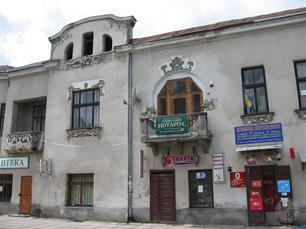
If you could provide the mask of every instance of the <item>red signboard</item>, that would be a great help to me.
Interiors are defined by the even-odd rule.
[[[246,185],[245,172],[231,172],[230,175],[230,181],[231,187],[245,187]]]
[[[194,154],[178,154],[174,155],[170,155],[166,156],[165,160],[168,167],[178,166],[195,165],[198,163],[198,156]]]
[[[261,188],[262,186],[262,181],[260,180],[252,180],[251,183],[251,187],[254,188]]]
[[[250,210],[252,211],[263,210],[263,203],[262,198],[250,198]]]

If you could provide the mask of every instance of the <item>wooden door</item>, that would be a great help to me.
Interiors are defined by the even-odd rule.
[[[260,166],[247,166],[245,167],[246,173],[246,180],[248,212],[248,220],[250,225],[260,225],[264,224],[265,220],[264,208],[263,203],[263,187],[262,170]]]
[[[174,171],[151,171],[150,178],[150,208],[151,220],[157,222],[175,222],[176,220],[175,194],[175,176]]]
[[[20,199],[19,214],[30,214],[31,210],[32,191],[32,176],[22,176],[21,179],[20,195]]]

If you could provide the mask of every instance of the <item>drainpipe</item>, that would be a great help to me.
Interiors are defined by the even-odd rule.
[[[128,119],[128,222],[129,222],[133,220],[132,204],[133,183],[132,182],[132,142],[133,144],[132,136],[133,132],[132,131],[132,111],[133,107],[132,94],[132,53],[129,53],[128,68]]]

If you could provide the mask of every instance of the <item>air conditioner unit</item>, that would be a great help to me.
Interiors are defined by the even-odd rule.
[[[46,174],[50,175],[51,173],[51,169],[52,161],[51,159],[45,160],[47,159],[40,159],[40,173],[42,174]]]

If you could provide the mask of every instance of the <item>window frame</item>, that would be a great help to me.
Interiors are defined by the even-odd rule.
[[[297,64],[301,63],[305,63],[306,65],[306,59],[302,59],[304,60],[300,60],[294,61],[294,67],[295,75],[297,90],[298,99],[299,107],[300,110],[306,110],[306,106],[304,107],[302,107],[301,98],[301,96],[299,87],[299,83],[302,82],[306,82],[306,76],[302,78],[299,79],[298,76],[297,68]]]
[[[214,208],[214,199],[213,182],[213,173],[212,169],[200,169],[196,170],[188,170],[188,176],[189,194],[189,208]],[[209,183],[209,184],[211,188],[210,190],[212,199],[211,206],[197,205],[193,204],[192,197],[192,184],[194,184],[195,183],[203,183],[201,184]],[[205,178],[196,180],[197,179],[192,180],[191,177],[192,173],[203,172],[207,172],[209,171],[211,175],[211,177],[210,178],[205,180]]]
[[[157,96],[157,113],[159,116],[162,115],[180,115],[174,113],[175,109],[174,102],[175,99],[180,99],[184,98],[185,99],[185,103],[186,113],[183,114],[191,114],[203,111],[204,106],[203,91],[191,77],[183,77],[185,78],[181,78],[169,80],[164,83]],[[172,92],[173,90],[173,83],[184,82],[186,83],[186,91],[182,92]],[[200,111],[194,111],[195,108],[193,98],[194,100],[194,95],[199,95],[200,97]],[[166,114],[162,114],[161,111],[163,110],[161,107],[162,102],[159,101],[165,99],[166,101]],[[199,91],[192,91],[192,84],[195,84],[199,89]],[[166,87],[167,91],[167,95],[160,95],[161,91],[165,88],[163,87]]]
[[[85,33],[84,33],[82,37],[82,56],[88,56],[93,54],[94,42],[94,32],[90,31]],[[91,47],[91,51],[90,53],[86,51],[86,53],[85,54],[85,50],[87,50],[87,48],[89,44],[93,47]],[[86,36],[90,36],[88,35],[92,35],[92,39],[90,39],[86,40]]]
[[[111,36],[107,34],[103,34],[103,52],[111,52],[113,49],[113,40]],[[110,44],[110,50],[109,47],[109,42]],[[107,48],[109,49],[106,49]]]
[[[40,129],[39,131],[35,131],[36,132],[43,132],[45,129],[45,123],[46,109],[46,105],[44,104],[42,105],[37,105],[33,106],[32,121],[32,130],[34,133],[34,121],[36,119],[40,120]],[[42,115],[35,116],[35,109],[39,107],[42,107],[42,110],[44,107],[44,111]]]
[[[13,180],[13,174],[0,174],[0,186],[2,186],[3,187],[3,191],[1,192],[0,193],[0,202],[9,202],[11,200],[12,196]],[[6,192],[7,196],[8,197],[2,197],[2,193],[5,189],[4,186],[6,186],[6,190],[8,185],[9,188],[7,189],[10,190]],[[12,179],[4,179],[1,177],[9,177]]]
[[[72,42],[68,44],[65,49],[65,54],[64,58],[66,61],[69,60],[73,59],[73,50],[74,46],[73,42]],[[69,53],[69,57],[68,59],[68,55]],[[71,59],[70,56],[71,55]],[[70,53],[71,51],[71,54]]]
[[[265,70],[264,65],[260,65],[256,66],[248,67],[241,68],[241,74],[242,90],[242,94],[244,115],[250,116],[255,115],[265,114],[269,113],[269,106],[267,89],[266,78]],[[256,69],[262,69],[263,75],[263,81],[265,82],[259,83],[254,83],[250,85],[245,85],[244,80],[244,71],[254,70]],[[252,89],[254,90],[255,104],[256,108],[256,112],[254,113],[247,113],[247,110],[246,105],[244,100],[245,96],[245,89]],[[257,94],[256,89],[261,87],[264,87],[265,96],[266,100],[266,111],[264,112],[258,112],[258,107]]]
[[[75,130],[80,129],[88,129],[95,128],[100,126],[100,97],[101,93],[100,88],[89,88],[91,89],[87,89],[77,90],[72,92],[72,96],[71,113],[71,129]],[[81,118],[80,113],[80,108],[83,107],[89,107],[91,106],[92,108],[92,125],[91,127],[87,127],[85,124],[85,127],[80,127],[80,122]],[[81,104],[81,98],[80,94],[83,92],[87,92],[88,91],[92,91],[93,95],[93,102],[91,103],[87,103]],[[77,108],[79,109],[78,127],[74,127],[74,109]],[[96,106],[98,106],[99,112],[98,118],[98,122],[96,126],[94,124],[95,117],[94,108]],[[97,89],[99,92],[99,101],[97,102],[94,101],[94,93]],[[74,105],[75,93],[79,93],[79,103]]]
[[[4,120],[5,116],[6,103],[1,103],[0,110],[0,137],[2,137],[3,133]]]
[[[68,175],[67,186],[68,190],[67,206],[72,207],[92,207],[95,205],[93,204],[92,205],[86,204],[82,204],[82,199],[83,195],[82,190],[83,192],[83,185],[86,184],[92,184],[92,195],[93,201],[94,203],[94,173],[81,173],[77,174],[66,174]],[[71,202],[71,190],[72,192],[71,186],[72,184],[76,184],[80,185],[80,201],[81,203],[79,204],[72,205]],[[73,182],[71,181],[72,177],[73,176],[81,176],[81,182]],[[87,181],[83,181],[83,176],[85,176],[86,175],[92,175],[92,182]]]

